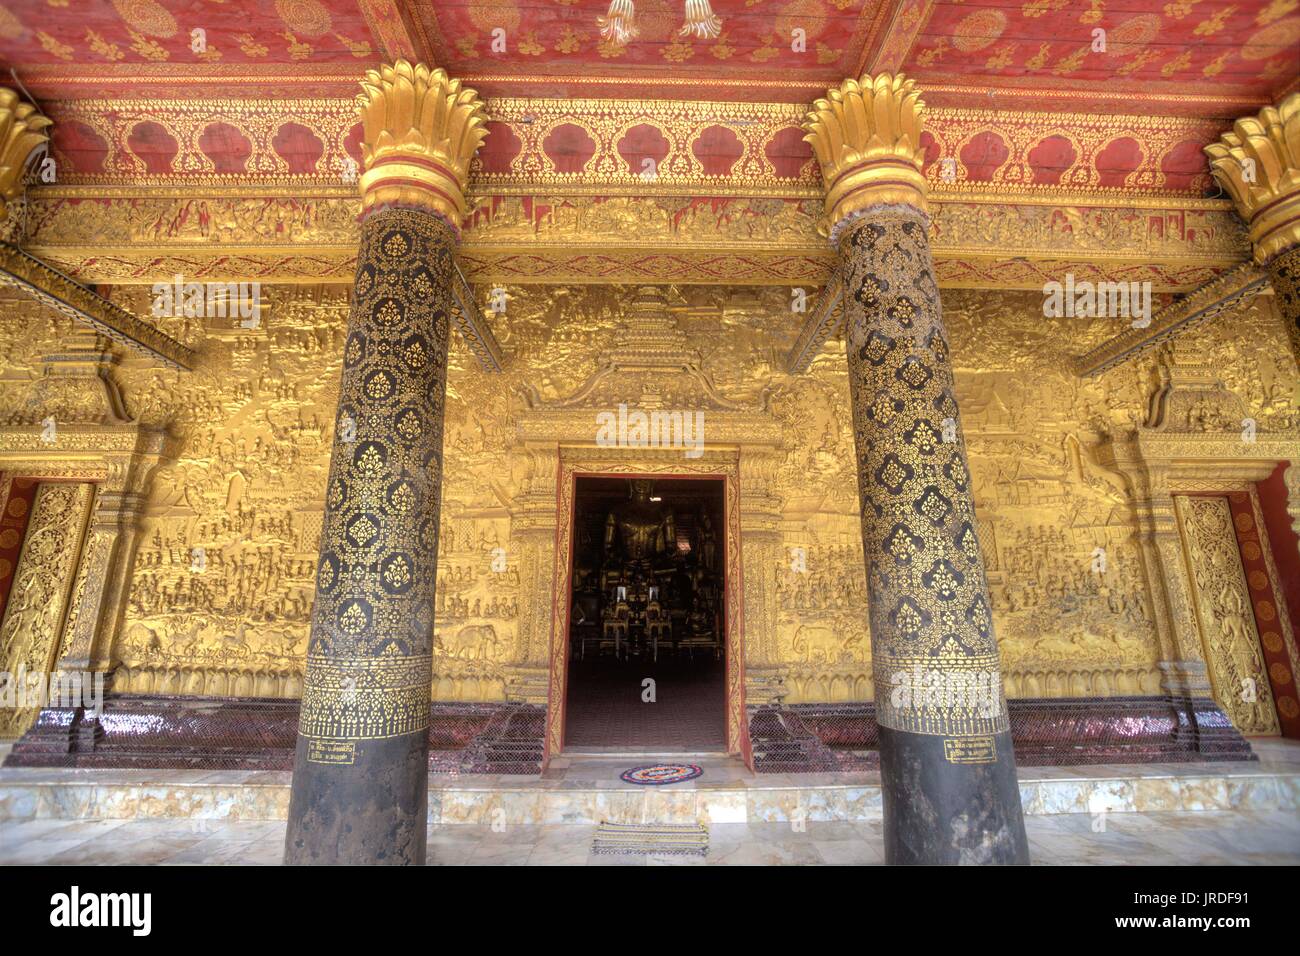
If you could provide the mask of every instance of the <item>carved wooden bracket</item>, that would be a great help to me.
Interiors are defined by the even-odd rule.
[[[196,352],[36,258],[6,242],[0,242],[0,283],[21,290],[36,300],[84,324],[129,349],[142,353],[171,368],[191,371],[196,361]]]

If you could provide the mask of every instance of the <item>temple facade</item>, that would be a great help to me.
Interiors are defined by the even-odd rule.
[[[804,2],[671,4],[281,0],[190,11],[164,0],[97,4],[94,14],[9,0],[0,6],[0,49],[16,73],[0,100],[0,193],[0,665],[7,766],[294,770],[287,861],[422,861],[428,773],[539,775],[557,757],[590,748],[729,753],[756,774],[881,770],[892,862],[1026,861],[1016,766],[1252,759],[1250,739],[1300,737],[1300,325],[1300,20],[1283,0],[1241,3],[1214,13],[1104,14],[1088,3]],[[969,847],[934,825],[978,809]],[[644,717],[644,679],[671,705]]]

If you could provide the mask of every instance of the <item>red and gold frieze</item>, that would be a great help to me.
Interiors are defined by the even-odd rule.
[[[816,164],[799,128],[807,104],[688,101],[505,99],[488,99],[489,133],[470,172],[473,186],[503,192],[563,187],[589,194],[616,191],[641,195],[670,194],[821,196]],[[350,99],[266,99],[250,100],[65,100],[49,103],[61,184],[234,186],[248,183],[353,183],[360,160],[361,131]],[[1164,195],[1202,196],[1211,182],[1202,148],[1222,133],[1221,121],[1170,117],[1043,113],[933,107],[927,110],[923,169],[932,190],[973,187],[1013,195],[1059,196],[1070,192],[1110,198]]]

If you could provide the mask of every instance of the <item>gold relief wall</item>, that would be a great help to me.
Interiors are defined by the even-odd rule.
[[[112,646],[118,691],[219,695],[299,695],[347,306],[344,292],[332,287],[264,287],[269,306],[256,330],[229,319],[160,318],[163,330],[203,352],[197,370],[180,374],[125,356],[114,370],[128,417],[169,430],[169,456],[156,470],[143,510],[124,616]],[[1161,650],[1125,478],[1098,463],[1097,443],[1142,425],[1160,381],[1155,357],[1145,357],[1088,380],[1073,375],[1069,360],[1119,331],[1116,320],[1044,319],[1040,294],[945,290],[944,301],[1009,696],[1076,696],[1158,693]],[[734,420],[775,421],[782,439],[774,453],[740,464],[742,522],[752,479],[761,481],[778,521],[744,548],[749,702],[869,699],[870,649],[843,346],[832,340],[804,376],[781,371],[802,319],[787,288],[683,286],[668,295],[673,317]],[[618,350],[621,320],[633,288],[508,286],[504,314],[486,313],[508,359],[502,374],[482,373],[463,343],[453,338],[446,412],[444,496],[435,635],[435,699],[491,700],[517,694],[520,668],[544,669],[550,619],[528,595],[551,581],[554,529],[538,516],[554,510],[555,454],[521,439],[520,422],[533,410],[563,403],[599,371],[603,354]],[[1264,430],[1298,425],[1297,374],[1284,331],[1266,299],[1239,315],[1188,334]],[[0,418],[27,394],[39,356],[59,349],[72,327],[29,303],[13,302],[0,333]],[[114,301],[147,316],[148,288],[115,289]]]
[[[1096,465],[1090,451],[1108,431],[1132,429],[1140,420],[1145,401],[1142,381],[1121,371],[1108,381],[1080,380],[1068,367],[1069,355],[1118,332],[1118,321],[1044,317],[1042,295],[1024,292],[998,297],[961,292],[945,295],[945,318],[950,332],[959,402],[969,450],[975,501],[1009,696],[1084,696],[1158,692],[1155,662],[1159,657],[1147,601],[1147,584],[1134,540],[1133,517],[1122,478]]]
[[[1160,693],[1159,648],[1148,572],[1140,552],[1130,490],[1123,475],[1100,464],[1094,450],[1104,436],[1129,434],[1147,422],[1151,400],[1162,385],[1155,355],[1120,366],[1094,379],[1081,379],[1070,370],[1069,359],[1120,332],[1119,320],[1045,319],[1039,293],[944,290],[944,302],[1008,695],[1014,697]],[[789,701],[846,700],[870,695],[864,577],[858,527],[843,350],[831,342],[804,378],[783,380],[773,388],[772,405],[790,435],[780,478],[785,498],[785,553],[780,571],[779,644]],[[1300,425],[1300,379],[1280,320],[1266,297],[1224,321],[1185,334],[1188,349],[1204,354],[1264,434]],[[794,570],[800,547],[806,571]]]
[[[1228,390],[1243,401],[1247,414],[1255,420],[1259,433],[1300,428],[1300,374],[1293,351],[1287,348],[1287,331],[1272,295],[1256,297],[1250,305],[1208,326],[1192,330],[1179,341],[1181,347],[1203,359]],[[1241,429],[1239,420],[1225,423],[1232,432]],[[1208,419],[1201,423],[1207,430],[1216,424]]]
[[[1081,381],[1067,368],[1069,355],[1117,331],[1112,323],[1043,318],[1041,295],[948,290],[944,298],[958,390],[1008,694],[1012,696],[1081,696],[1157,692],[1157,652],[1146,603],[1145,579],[1133,545],[1133,523],[1122,477],[1095,466],[1088,450],[1108,428],[1129,428],[1142,418],[1143,383],[1115,376],[1106,383]],[[781,570],[780,645],[793,700],[846,700],[871,695],[865,594],[843,350],[831,344],[804,378],[787,380],[774,395],[774,409],[800,441],[786,448],[786,561]],[[1097,548],[1104,550],[1105,564],[1094,561]]]

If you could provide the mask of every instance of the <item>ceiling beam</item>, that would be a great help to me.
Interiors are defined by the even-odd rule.
[[[895,73],[901,69],[919,33],[933,11],[934,0],[897,0],[888,24],[873,46],[869,44],[863,47],[855,77],[864,73],[873,75],[883,72]]]
[[[1140,328],[1130,327],[1073,360],[1074,371],[1081,377],[1094,376],[1155,348],[1190,329],[1249,303],[1268,286],[1268,276],[1251,261],[1240,265],[1170,304],[1152,316],[1148,326]]]
[[[0,242],[0,284],[18,289],[34,299],[77,321],[88,325],[104,336],[128,349],[141,353],[168,367],[180,370],[193,370],[196,358],[195,352],[146,322],[109,301],[33,256],[7,242]]]

